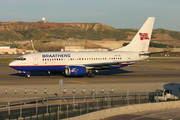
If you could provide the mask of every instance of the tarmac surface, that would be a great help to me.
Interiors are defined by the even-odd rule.
[[[87,94],[91,94],[94,87],[96,94],[100,94],[104,87],[104,93],[108,93],[113,87],[114,93],[138,92],[153,92],[157,89],[162,88],[163,84],[172,82],[176,82],[180,81],[180,58],[175,58],[171,59],[167,58],[155,58],[154,60],[144,61],[134,64],[130,66],[119,69],[115,69],[106,71],[99,71],[94,78],[84,77],[65,77],[64,74],[60,73],[53,74],[49,74],[45,72],[40,72],[32,73],[30,78],[26,78],[25,75],[9,67],[8,64],[0,63],[1,72],[0,73],[0,90],[1,98],[13,98],[11,100],[16,100],[25,98],[44,97],[48,97],[44,93],[45,87],[49,96],[54,96],[60,93],[59,79],[63,79],[63,84],[61,87],[61,94],[66,87],[66,94],[62,95],[71,95],[75,87],[76,91],[76,94],[82,94],[83,89],[85,88]],[[37,89],[37,94],[34,96],[35,88]],[[27,93],[28,94],[24,95],[26,87],[27,89]],[[9,94],[5,94],[5,90],[6,88]],[[15,94],[15,89],[17,90],[17,94]]]
[[[6,64],[0,63],[1,72],[0,73],[0,84],[3,85],[31,85],[54,84],[58,84],[59,79],[63,79],[64,80],[64,84],[88,84],[117,83],[144,83],[165,82],[174,82],[179,80],[180,74],[180,59],[174,59],[172,60],[158,60],[142,61],[136,64],[126,67],[124,67],[120,69],[116,69],[104,71],[99,71],[94,78],[82,77],[65,77],[64,74],[59,73],[53,74],[49,74],[45,72],[41,72],[31,73],[31,78],[26,78],[25,75],[26,74],[18,73],[18,71],[11,68]]]
[[[114,89],[114,93],[139,92],[153,92],[157,89],[162,88],[163,84],[174,82],[180,82],[180,58],[175,58],[171,59],[167,58],[154,58],[154,60],[146,61],[142,61],[133,65],[119,69],[115,69],[108,71],[99,71],[94,78],[82,77],[65,77],[64,74],[50,74],[50,75],[45,72],[33,73],[31,74],[31,78],[26,78],[24,74],[18,73],[18,71],[13,69],[8,66],[8,64],[0,63],[1,72],[0,73],[0,98],[1,96],[0,102],[14,101],[19,100],[26,99],[30,99],[42,97],[48,97],[55,96],[60,94],[60,90],[59,81],[61,79],[63,80],[63,84],[61,87],[61,93],[63,93],[65,87],[66,89],[66,94],[61,95],[71,95],[75,87],[77,96],[78,95],[82,94],[83,89],[86,88],[86,94],[91,94],[93,88],[95,88],[95,94],[101,94],[102,88],[104,88],[104,93],[107,93],[113,89]],[[114,120],[119,119],[157,119],[163,118],[164,110],[158,111],[160,112],[154,111],[150,111],[131,114],[127,115],[115,116]],[[149,116],[153,116],[158,112],[159,118],[151,117]],[[178,117],[175,111],[172,116]],[[27,88],[27,94],[25,94],[25,88]],[[37,90],[37,94],[35,94],[35,87]],[[47,94],[44,94],[46,88],[47,90]],[[18,91],[15,95],[15,88]],[[7,89],[7,94],[5,94],[5,89]],[[176,111],[178,110],[173,110]],[[167,112],[166,115],[167,117]]]

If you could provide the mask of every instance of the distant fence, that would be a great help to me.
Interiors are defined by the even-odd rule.
[[[50,120],[55,119],[62,119],[81,115],[100,110],[117,107],[129,105],[145,103],[154,102],[154,93],[146,93],[142,92],[140,93],[116,93],[106,94],[94,95],[94,93],[91,94],[93,95],[77,95],[73,94],[72,96],[62,96],[60,99],[60,96],[55,97],[51,97],[35,99],[26,100],[9,102],[0,103],[0,118],[1,120],[8,119],[20,119],[18,118],[29,119],[48,119]]]

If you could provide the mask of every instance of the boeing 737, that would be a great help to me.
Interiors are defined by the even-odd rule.
[[[96,71],[97,73],[99,69],[100,70],[118,68],[120,68],[137,62],[141,60],[147,59],[150,55],[151,54],[148,50],[152,32],[155,18],[153,17],[149,17],[141,28],[137,33],[129,44],[121,48],[111,51],[106,51],[96,52],[98,51],[90,52],[91,51],[85,52],[41,52],[26,54],[21,56],[17,58],[17,60],[12,61],[9,65],[10,67],[20,71],[21,73],[25,73],[27,78],[31,77],[31,72],[45,71],[49,73],[54,72],[64,72],[66,76],[83,76],[94,77]]]

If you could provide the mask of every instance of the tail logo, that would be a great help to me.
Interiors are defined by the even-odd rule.
[[[149,40],[148,33],[139,33],[141,41],[142,40]]]

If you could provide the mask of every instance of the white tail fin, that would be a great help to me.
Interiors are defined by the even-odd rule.
[[[150,41],[153,28],[155,17],[149,17],[141,28],[137,33],[130,43],[128,45],[118,49],[114,50],[115,51],[136,51],[147,52],[148,50]]]

